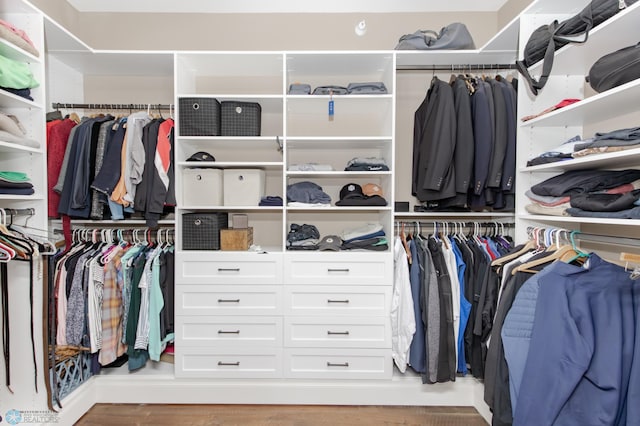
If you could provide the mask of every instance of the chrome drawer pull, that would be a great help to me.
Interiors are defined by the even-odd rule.
[[[347,299],[343,300],[339,300],[327,299],[327,303],[343,303],[348,304],[349,302],[349,300]]]
[[[327,362],[327,367],[349,367],[349,363],[348,362],[342,363],[335,363]]]
[[[240,362],[233,362],[229,363],[220,361],[218,362],[218,366],[239,366],[240,364]]]
[[[331,335],[349,335],[349,331],[338,332],[330,331],[330,330],[326,332],[328,333],[326,334]]]
[[[239,303],[240,301],[240,299],[218,299],[218,303]]]
[[[228,331],[222,330],[218,330],[218,334],[240,334],[240,330]]]
[[[240,272],[240,268],[218,268],[218,272]]]
[[[328,268],[327,270],[329,273],[334,272],[342,272],[347,273],[349,272],[349,268],[341,268],[343,269],[337,268]]]

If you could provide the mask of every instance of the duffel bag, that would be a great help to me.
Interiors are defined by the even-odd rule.
[[[603,56],[594,63],[590,69],[587,80],[591,87],[597,92],[602,92],[640,78],[640,42],[638,44],[626,47]]]
[[[590,30],[616,14],[622,9],[636,2],[638,0],[592,0],[580,13],[562,22],[554,21],[548,25],[544,25],[536,29],[531,35],[525,46],[522,60],[516,61],[516,67],[527,81],[531,91],[535,96],[545,86],[552,69],[555,50],[560,48],[569,43],[583,43],[587,41]],[[541,60],[543,61],[541,77],[537,80],[530,75],[528,68]]]

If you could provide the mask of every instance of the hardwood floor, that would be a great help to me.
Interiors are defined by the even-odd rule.
[[[370,426],[387,425],[454,426],[486,426],[484,419],[471,407],[359,406],[263,405],[177,405],[133,404],[97,404],[75,424],[80,426],[165,425],[178,425],[201,426],[217,425],[260,426],[266,425],[281,426],[347,426],[366,425]]]

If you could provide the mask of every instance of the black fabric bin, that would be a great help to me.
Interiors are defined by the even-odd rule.
[[[221,136],[261,136],[261,104],[252,102],[224,101],[221,104]]]
[[[200,98],[190,97],[188,98],[180,98],[178,114],[179,120],[179,131],[181,136],[220,136],[221,130],[220,120],[221,120],[220,102],[214,98]]]
[[[228,213],[224,212],[199,212],[195,213],[186,213],[182,215],[182,229],[183,233],[182,242],[183,250],[220,250],[220,230],[228,227]]]

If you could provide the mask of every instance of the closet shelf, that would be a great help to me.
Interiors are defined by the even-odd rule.
[[[103,226],[112,227],[120,226],[121,227],[133,226],[146,225],[146,221],[142,219],[109,220],[101,220],[79,219],[72,219],[71,222],[72,225],[87,225],[95,227],[99,227]],[[158,225],[175,225],[175,219],[163,219],[158,221]],[[59,219],[54,219],[50,221],[52,225],[61,226],[63,222]]]
[[[579,126],[595,123],[620,116],[622,111],[633,111],[637,108],[640,95],[640,78],[625,84],[611,89],[536,118],[520,124],[524,128],[533,128],[540,126],[558,127]]]
[[[38,194],[28,195],[18,195],[4,194],[0,194],[0,200],[29,201],[40,201],[45,199],[44,196]]]
[[[0,152],[7,152],[5,153],[14,152],[26,152],[31,153],[42,154],[45,152],[40,148],[36,148],[22,145],[15,143],[0,141]]]
[[[179,167],[188,168],[213,168],[236,169],[252,168],[270,170],[281,170],[283,166],[283,162],[226,162],[218,161],[214,162],[194,161],[181,161],[177,163]]]
[[[603,218],[578,217],[564,216],[531,215],[525,214],[518,216],[524,220],[530,220],[539,222],[543,222],[581,224],[595,224],[612,225],[635,226],[635,227],[640,226],[640,219],[625,219]]]
[[[511,212],[395,212],[393,216],[397,219],[410,218],[461,218],[465,219],[482,218],[515,218],[515,213]]]
[[[624,47],[638,43],[638,23],[640,19],[640,3],[636,2],[601,24],[592,29],[589,34],[588,42],[579,44],[571,43],[556,51],[552,70],[552,74],[557,73],[564,75],[586,75],[594,62],[602,56]],[[541,73],[542,60],[529,68],[532,75]],[[611,33],[615,32],[615,44],[612,44]]]
[[[394,95],[390,94],[386,94],[356,95],[346,94],[348,95],[332,95],[334,96],[326,95],[287,95],[286,97],[288,101],[295,101],[302,100],[300,101],[322,100],[325,102],[332,98],[336,101],[343,99],[384,99],[392,99]]]
[[[640,163],[640,148],[636,148],[617,152],[594,154],[575,159],[540,165],[522,168],[521,172],[539,172],[537,171],[561,172],[569,170],[576,170],[588,168],[610,168],[614,169],[625,168],[637,168]]]
[[[368,149],[374,148],[375,149],[390,147],[392,142],[391,136],[376,136],[366,137],[352,136],[336,137],[326,136],[314,137],[292,136],[287,138],[287,144],[288,148],[294,148],[298,150],[302,149],[337,150]]]
[[[0,108],[23,108],[27,107],[32,108],[42,109],[42,104],[27,99],[9,92],[0,89]]]
[[[371,171],[286,171],[287,177],[294,178],[362,178],[360,177],[368,178],[379,177],[392,176],[392,171],[386,171],[381,172]]]
[[[184,205],[179,208],[184,211],[186,210],[197,211],[225,211],[244,212],[242,211],[251,212],[283,212],[283,206],[206,206],[188,205]]]
[[[390,206],[345,206],[341,207],[332,205],[331,207],[288,207],[285,209],[289,212],[295,212],[293,213],[303,212],[307,212],[322,213],[326,212],[331,214],[341,212],[370,212],[391,211],[392,207]]]
[[[5,40],[0,38],[0,55],[16,61],[30,63],[40,63],[42,60],[39,58],[17,46]]]

